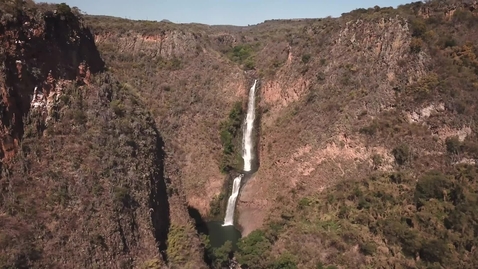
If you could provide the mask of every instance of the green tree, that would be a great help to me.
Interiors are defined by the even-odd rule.
[[[284,253],[277,259],[272,263],[271,268],[274,269],[297,269],[296,257],[289,253]]]
[[[247,265],[250,269],[259,268],[264,268],[266,267],[269,254],[271,246],[271,244],[266,237],[264,232],[261,230],[255,230],[246,237],[241,239],[238,243],[237,259],[240,264]]]
[[[433,170],[421,176],[418,181],[415,190],[415,200],[419,208],[427,201],[431,199],[437,199],[443,201],[445,196],[449,189],[452,185],[449,179],[439,171],[435,171]]]
[[[229,264],[230,259],[232,255],[233,248],[232,247],[232,242],[228,240],[222,246],[218,248],[213,251],[213,261],[216,268],[220,268],[227,267]]]
[[[71,14],[71,10],[70,6],[65,3],[59,3],[61,4],[57,4],[57,10],[58,14],[63,15],[67,15]]]

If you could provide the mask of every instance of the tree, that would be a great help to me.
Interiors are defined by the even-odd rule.
[[[392,153],[394,157],[397,164],[399,165],[403,165],[408,162],[410,158],[409,158],[411,154],[410,155],[410,150],[407,144],[402,144],[392,150]]]
[[[417,207],[421,207],[425,202],[433,198],[439,200],[443,201],[445,195],[447,191],[452,185],[449,179],[444,175],[441,172],[432,170],[425,174],[420,177],[417,183],[415,190],[415,200],[417,204]]]
[[[232,242],[228,240],[222,246],[218,248],[213,251],[213,258],[215,267],[218,268],[228,267],[232,253]]]
[[[246,265],[250,268],[262,268],[266,267],[267,261],[268,256],[270,251],[271,245],[267,238],[262,230],[255,230],[246,237],[241,239],[238,244],[237,259],[240,264]]]
[[[63,15],[67,15],[71,14],[71,10],[70,6],[65,3],[59,3],[61,4],[57,4],[57,10],[58,14]]]
[[[278,259],[273,262],[271,268],[274,269],[296,269],[298,268],[295,260],[296,260],[295,256],[289,253],[283,253]]]

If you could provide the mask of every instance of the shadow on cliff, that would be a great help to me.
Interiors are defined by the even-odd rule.
[[[168,199],[167,190],[164,175],[164,160],[165,154],[163,149],[164,147],[164,142],[159,134],[160,133],[155,129],[156,141],[157,141],[155,162],[157,165],[155,170],[151,178],[151,188],[149,198],[149,204],[152,224],[154,229],[154,235],[159,252],[166,263],[168,260],[166,251],[167,249],[167,242],[170,225],[170,207]]]
[[[189,215],[195,222],[195,227],[198,234],[203,234],[209,236],[210,232],[206,222],[202,217],[200,213],[196,208],[189,206],[188,207],[188,211]],[[208,251],[205,247],[203,254],[203,258],[207,265],[208,264],[211,268],[212,264],[212,261],[208,254]]]

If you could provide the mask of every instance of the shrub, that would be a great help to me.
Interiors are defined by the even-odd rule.
[[[461,142],[460,142],[458,137],[456,136],[452,136],[454,137],[447,137],[445,141],[447,152],[451,154],[458,154],[460,150],[461,146]]]
[[[87,121],[87,117],[86,112],[80,109],[75,109],[70,112],[72,118],[76,123],[81,125],[86,123]]]
[[[410,51],[413,53],[419,53],[422,49],[424,45],[424,43],[422,39],[413,37],[410,44]]]
[[[442,240],[432,239],[434,240],[430,240],[424,244],[420,251],[420,257],[424,260],[431,263],[437,262],[442,263],[446,260],[449,254],[449,250],[445,242]]]
[[[272,269],[296,269],[298,268],[297,265],[295,256],[294,256],[289,253],[284,253],[275,260],[270,267]]]
[[[129,189],[125,187],[117,186],[115,186],[114,189],[114,200],[117,202],[123,203],[127,201],[129,197]]]
[[[429,171],[429,172],[421,176],[418,181],[415,190],[415,200],[419,208],[424,202],[429,200],[433,198],[440,200],[444,200],[444,196],[446,195],[447,189],[451,187],[451,184],[448,178],[440,172],[436,171]]]
[[[252,58],[250,58],[246,60],[244,64],[244,66],[246,70],[250,70],[255,68],[255,64]]]
[[[216,196],[211,200],[210,205],[210,209],[209,214],[214,217],[220,215],[222,211],[222,204],[224,200],[225,196],[223,193],[220,193],[220,194]]]
[[[116,115],[120,117],[124,116],[124,107],[120,102],[120,100],[113,100],[110,104],[113,111]]]
[[[410,24],[413,38],[414,37],[421,37],[426,33],[427,29],[427,27],[425,21],[421,19],[413,19],[415,20],[411,20]]]
[[[404,144],[402,144],[392,150],[392,153],[395,159],[395,162],[399,165],[403,165],[409,162],[411,153],[409,148],[408,145]]]
[[[229,54],[230,57],[233,61],[241,63],[243,62],[252,55],[252,47],[249,45],[238,45],[234,47],[233,47],[231,52]]]
[[[57,4],[57,6],[56,6],[58,14],[63,15],[67,15],[71,14],[71,10],[70,6],[65,3],[59,3],[61,4]]]
[[[379,154],[373,154],[372,157],[372,162],[374,169],[376,169],[382,165],[383,159],[381,155]]]
[[[309,54],[304,54],[301,59],[302,63],[306,64],[307,63],[310,61],[311,57],[311,55]]]
[[[360,251],[365,255],[373,255],[375,252],[377,247],[376,247],[375,243],[371,242],[366,242],[368,243],[364,243],[360,244]]]

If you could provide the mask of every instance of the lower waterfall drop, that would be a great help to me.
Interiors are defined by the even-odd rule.
[[[228,226],[233,225],[234,219],[234,215],[235,205],[239,192],[241,181],[244,175],[242,174],[241,174],[234,179],[233,183],[233,187],[231,195],[228,200],[227,208],[223,226]]]

